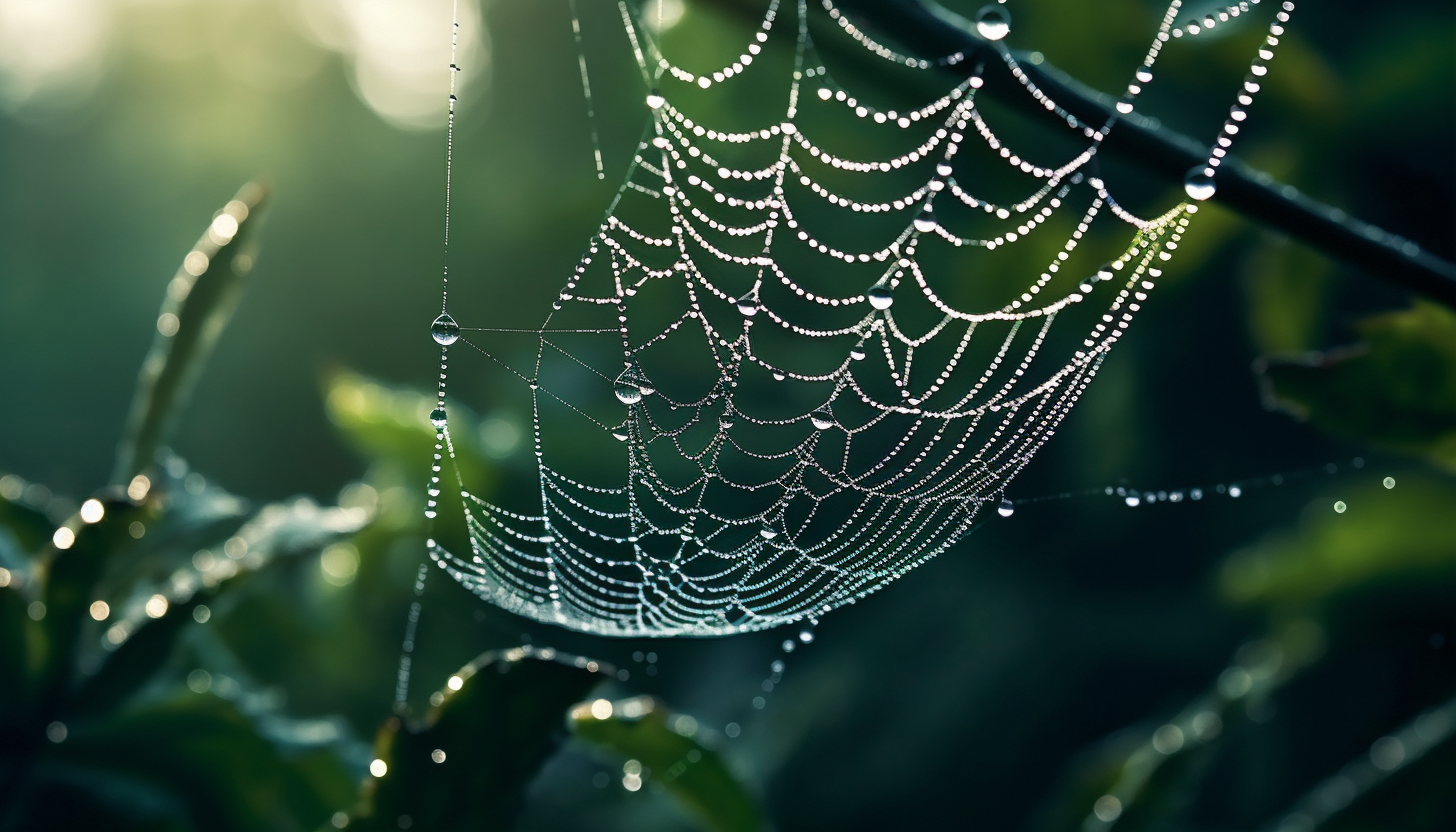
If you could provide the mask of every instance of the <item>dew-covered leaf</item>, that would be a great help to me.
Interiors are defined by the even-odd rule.
[[[95,674],[80,685],[66,709],[69,716],[94,716],[119,706],[141,689],[172,655],[179,638],[207,603],[275,560],[317,551],[327,544],[358,530],[368,519],[363,510],[321,506],[302,498],[264,507],[231,537],[221,556],[201,567],[191,566],[175,574],[165,587],[137,586],[138,597],[129,605],[133,614],[111,625],[117,629],[119,645],[106,657]],[[166,601],[149,611],[146,605],[158,596]]]
[[[1456,574],[1456,541],[1452,518],[1456,516],[1456,490],[1449,482],[1403,477],[1389,489],[1378,483],[1338,496],[1344,512],[1334,510],[1335,497],[1328,500],[1329,508],[1317,505],[1300,529],[1273,534],[1254,546],[1234,553],[1222,566],[1221,585],[1224,596],[1237,603],[1314,604],[1345,592],[1402,582],[1425,582],[1435,576]]]
[[[663,785],[704,828],[713,832],[749,832],[766,827],[757,803],[716,752],[697,740],[698,726],[693,717],[670,713],[663,704],[647,696],[614,702],[603,699],[580,703],[572,709],[569,718],[573,733],[579,739],[623,758],[634,771],[624,771],[624,777],[639,777],[638,786],[649,779]]]
[[[1456,313],[1434,304],[1419,303],[1408,310],[1367,319],[1358,326],[1363,342],[1353,347],[1303,356],[1262,359],[1258,368],[1269,406],[1285,411],[1329,433],[1377,447],[1420,456],[1451,469],[1456,469]]]
[[[200,371],[237,304],[246,277],[256,260],[256,217],[267,192],[263,185],[248,183],[218,212],[172,278],[158,320],[156,337],[139,375],[125,436],[119,448],[113,482],[123,483],[152,464],[155,453],[165,440]]]
[[[82,512],[58,529],[46,558],[46,579],[41,599],[44,605],[43,627],[46,638],[45,669],[42,693],[49,705],[59,705],[57,698],[69,680],[78,646],[77,639],[88,616],[87,609],[96,599],[96,589],[114,553],[132,542],[131,524],[151,519],[158,509],[154,501],[134,502],[123,495],[111,494],[83,506]],[[94,522],[86,522],[94,505],[103,514]]]
[[[511,828],[521,805],[525,787],[566,736],[565,713],[605,677],[606,670],[595,662],[560,655],[548,649],[521,648],[484,654],[458,672],[433,701],[438,702],[420,724],[406,724],[394,718],[380,731],[375,754],[385,767],[383,774],[366,780],[361,810],[350,828],[396,829],[406,825],[427,830],[490,830]]]

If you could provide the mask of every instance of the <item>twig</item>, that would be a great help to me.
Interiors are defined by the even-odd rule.
[[[1228,159],[1218,172],[1218,190],[1214,200],[1263,225],[1278,230],[1334,258],[1415,293],[1456,309],[1456,266],[1422,249],[1418,244],[1351,217],[1233,159]],[[986,59],[983,94],[1019,111],[1045,115],[1045,109],[1030,97],[993,50],[964,19],[929,0],[838,0],[837,6],[922,58],[936,58],[960,52],[967,57],[943,70],[967,75]],[[1127,159],[1171,182],[1180,183],[1188,170],[1208,158],[1208,147],[1135,114],[1122,115],[1102,146],[1105,152]],[[1112,115],[1114,99],[1087,86],[1045,62],[1035,63],[1018,55],[1024,74],[1067,111],[1086,123],[1103,123]],[[721,5],[746,14],[747,9],[735,0],[714,0]]]

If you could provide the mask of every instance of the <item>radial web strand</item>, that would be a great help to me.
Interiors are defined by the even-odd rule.
[[[989,60],[1018,80],[1062,141],[1055,151],[1021,146],[978,101],[985,65],[931,101],[901,111],[864,104],[831,74],[809,34],[811,14],[832,20],[824,33],[912,71],[969,63],[965,54],[923,59],[905,56],[871,38],[828,0],[772,0],[741,53],[714,70],[688,69],[673,62],[656,32],[621,4],[624,26],[645,79],[648,123],[629,170],[605,218],[548,310],[484,309],[438,319],[431,331],[441,350],[438,438],[428,511],[462,516],[469,548],[429,541],[433,561],[484,600],[533,619],[603,635],[723,635],[806,621],[863,598],[950,547],[988,513],[1010,514],[1007,487],[1056,431],[1158,283],[1216,175],[1294,7],[1283,3],[1207,163],[1190,171],[1186,201],[1145,219],[1122,207],[1096,169],[1099,147],[1147,86],[1163,46],[1250,12],[1245,2],[1177,26],[1181,3],[1170,5],[1108,122],[1084,124],[1037,87],[1002,41],[1011,30],[1005,7],[989,5],[976,20]],[[493,399],[514,399],[530,416],[534,485],[485,498],[459,461],[444,392],[452,362],[456,374],[494,373]],[[1034,237],[1048,256],[1027,274],[1008,273],[1010,247]],[[1124,228],[1121,246],[1089,253],[1095,235]],[[738,84],[753,96],[754,110],[721,106]],[[716,113],[744,124],[703,123],[693,113]]]

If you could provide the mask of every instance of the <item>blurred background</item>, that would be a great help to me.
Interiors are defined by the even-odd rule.
[[[1422,759],[1371,750],[1456,694],[1456,318],[1364,274],[1229,213],[1206,203],[1174,267],[1070,418],[1009,494],[1020,506],[869,600],[827,616],[812,642],[785,656],[782,631],[715,641],[605,641],[528,623],[481,603],[442,576],[427,582],[414,667],[418,700],[480,651],[530,642],[592,656],[631,671],[619,693],[652,693],[707,726],[742,728],[717,746],[776,829],[1059,828],[1118,821],[1118,828],[1249,829],[1275,824],[1309,794],[1332,828],[1447,829],[1456,819],[1456,747],[1436,740]],[[269,183],[256,267],[170,444],[191,469],[256,505],[297,495],[367,510],[374,519],[360,534],[258,575],[213,615],[206,647],[183,642],[155,688],[180,691],[195,670],[245,682],[291,718],[338,717],[352,771],[393,701],[396,660],[425,535],[419,517],[430,435],[422,420],[439,353],[424,333],[438,306],[450,0],[0,0],[0,474],[47,487],[23,498],[60,524],[107,478],[162,297],[198,232],[245,181]],[[463,0],[451,266],[466,305],[521,312],[533,327],[595,228],[641,131],[643,90],[614,2],[578,0],[607,179],[597,180],[567,1]],[[1236,154],[1321,201],[1408,238],[1449,261],[1456,255],[1456,12],[1448,2],[1383,8],[1342,0],[1299,9]],[[1011,48],[1031,51],[1102,91],[1125,83],[1164,10],[1147,0],[1047,5],[1012,1]],[[620,762],[573,741],[528,784],[519,829],[690,829],[701,822],[658,789],[624,790]],[[1220,37],[1169,46],[1142,111],[1196,138],[1216,131],[1270,11]],[[691,69],[737,53],[764,2],[648,0],[669,53]],[[527,415],[480,383],[461,392],[479,476],[507,481],[530,453]],[[1217,699],[1218,726],[1190,740],[1122,815],[1095,801],[1129,774],[1159,728]],[[1103,170],[1146,213],[1179,199],[1176,184],[1145,177],[1123,159]],[[1243,497],[1131,507],[1104,487],[1153,491],[1241,484]],[[864,97],[892,106],[923,100],[925,89],[871,64],[851,64],[844,77],[873,80]],[[763,708],[753,706],[774,659],[787,666]],[[1313,369],[1285,359],[1360,344]],[[1329,781],[1358,763],[1378,781]],[[301,811],[289,824],[311,829],[329,817]],[[194,683],[194,696],[224,696],[226,686]],[[1038,125],[1005,128],[1034,142]],[[760,119],[724,109],[728,124]],[[977,2],[945,3],[969,16]]]

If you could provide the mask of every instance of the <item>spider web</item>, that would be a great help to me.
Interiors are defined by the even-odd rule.
[[[482,599],[534,619],[603,635],[724,635],[807,621],[869,595],[957,542],[986,511],[1013,512],[1006,488],[1056,431],[1158,282],[1198,206],[1185,202],[1145,220],[1119,206],[1094,168],[1099,147],[1116,123],[1084,124],[1035,86],[1002,41],[1010,26],[1004,6],[982,9],[976,27],[1011,73],[1073,143],[1061,162],[1040,163],[999,136],[977,102],[984,66],[921,107],[890,111],[861,102],[830,74],[809,32],[809,0],[771,0],[758,29],[736,59],[713,71],[695,73],[672,62],[624,3],[622,20],[648,90],[649,123],[615,200],[539,326],[521,328],[517,310],[496,310],[508,326],[463,328],[446,312],[431,329],[441,348],[439,434],[427,515],[457,504],[443,489],[457,488],[470,551],[428,542],[432,560]],[[530,413],[535,486],[488,500],[474,492],[459,466],[444,396],[451,353],[477,370],[491,367],[509,381],[492,395],[522,397]],[[1188,196],[1204,199],[1293,6],[1285,2],[1207,164],[1189,172]],[[1131,113],[1163,45],[1250,11],[1245,2],[1174,27],[1182,3],[1173,0],[1115,113]],[[689,114],[699,99],[731,93],[751,81],[752,118],[776,111],[777,120],[740,127],[701,123]],[[828,0],[814,7],[867,52],[912,72],[966,62],[963,53],[930,60],[907,56],[873,40]],[[1062,238],[1052,257],[1025,279],[1008,273],[996,253],[1033,236]],[[1093,228],[1127,228],[1131,239],[1107,261],[1080,248]],[[981,192],[998,179],[1013,182],[1012,197],[998,202]],[[874,156],[859,135],[899,147]],[[817,128],[836,119],[852,121],[850,129]]]

